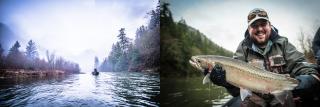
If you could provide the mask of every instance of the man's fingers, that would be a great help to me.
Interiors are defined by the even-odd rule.
[[[211,72],[213,68],[211,64],[208,64],[208,72]]]

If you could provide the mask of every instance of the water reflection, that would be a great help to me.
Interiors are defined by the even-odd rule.
[[[91,107],[108,106],[159,106],[160,102],[156,99],[160,93],[160,81],[158,74],[130,73],[126,72],[113,73],[115,72],[101,72],[99,76],[94,76],[90,74],[82,74],[72,75],[65,77],[61,77],[47,80],[43,79],[33,80],[26,80],[13,82],[9,80],[3,79],[0,80],[2,84],[0,87],[0,105],[11,106],[28,106],[32,107],[53,106],[87,106]]]
[[[231,97],[226,91],[223,87],[213,85],[203,85],[202,82],[203,77],[168,77],[164,78],[161,78],[161,106],[168,107],[172,107],[177,105],[185,107],[202,107],[217,106],[221,106],[228,101]]]

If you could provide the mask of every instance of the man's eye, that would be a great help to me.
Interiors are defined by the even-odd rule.
[[[252,29],[253,28],[257,28],[259,26],[256,24],[251,24]]]
[[[266,23],[262,23],[261,26],[266,26],[268,24]]]

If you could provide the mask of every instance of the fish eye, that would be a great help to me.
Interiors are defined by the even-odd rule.
[[[202,63],[200,62],[202,61],[198,60],[199,63]]]

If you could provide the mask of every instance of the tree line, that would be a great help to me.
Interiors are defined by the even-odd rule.
[[[232,52],[223,48],[223,47],[219,46],[213,42],[198,30],[191,27],[187,25],[185,20],[183,19],[177,22],[174,21],[172,14],[169,8],[169,3],[161,3],[161,9],[160,17],[161,25],[160,29],[161,35],[161,42],[160,40],[161,48],[161,53],[160,64],[161,62],[160,75],[163,76],[172,76],[170,75],[179,76],[183,76],[194,75],[199,74],[194,68],[190,66],[189,61],[192,55],[219,55],[232,57]]]
[[[18,50],[21,46],[19,42],[17,40],[15,43],[9,50],[7,55],[4,54],[5,51],[0,44],[0,69],[5,70],[15,70],[19,69],[30,70],[39,70],[43,71],[54,70],[60,70],[65,71],[68,73],[79,73],[80,69],[79,64],[65,60],[64,58],[56,56],[54,53],[50,53],[47,49],[46,54],[46,58],[47,60],[39,58],[39,54],[34,41],[30,40],[27,44],[25,52]]]
[[[108,56],[102,61],[99,67],[98,66],[99,71],[136,71],[138,72],[146,70],[147,71],[149,70],[157,72],[160,67],[160,62],[159,64],[160,56],[160,6],[156,6],[158,7],[154,10],[150,11],[147,16],[151,16],[147,26],[141,25],[137,30],[135,35],[135,39],[133,40],[127,36],[125,32],[125,28],[120,28],[118,36],[117,34],[118,40],[118,41],[112,45],[112,49]],[[95,57],[95,66],[97,61]]]

